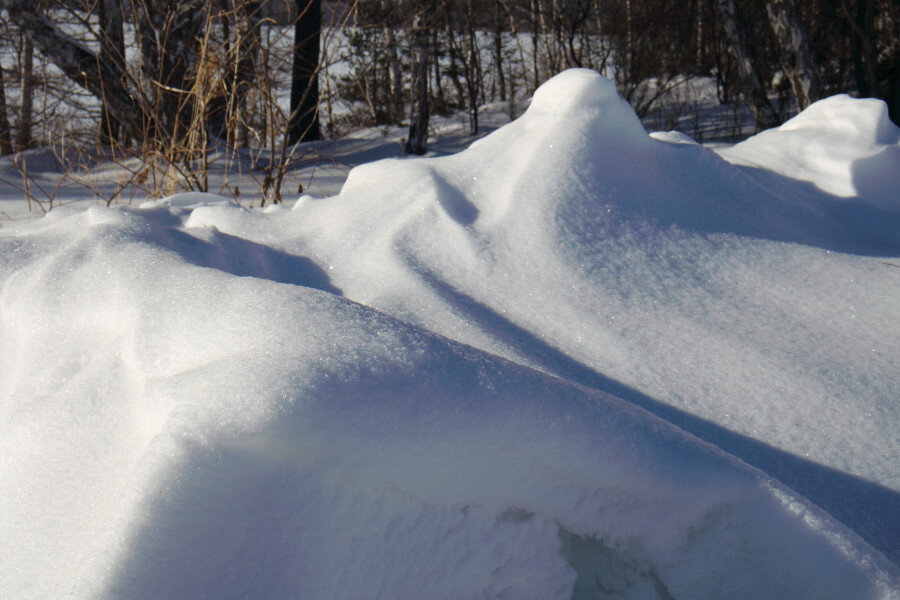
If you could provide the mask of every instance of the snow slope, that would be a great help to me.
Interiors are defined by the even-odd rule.
[[[0,596],[14,598],[268,597],[349,598],[589,598],[604,594],[633,598],[897,598],[900,534],[896,383],[900,333],[898,200],[835,197],[804,181],[690,144],[649,137],[611,83],[588,71],[569,71],[542,86],[526,115],[453,157],[387,161],[355,168],[339,196],[301,199],[292,210],[250,211],[211,196],[183,196],[137,209],[62,210],[0,228],[0,502]]]
[[[900,195],[837,197],[795,177],[791,162],[781,162],[784,173],[726,162],[714,152],[694,144],[671,143],[647,136],[629,107],[607,81],[585,70],[563,73],[540,89],[525,116],[455,156],[432,160],[384,161],[355,168],[338,198],[301,201],[290,216],[274,215],[251,219],[235,209],[210,207],[194,211],[189,226],[208,225],[314,258],[350,298],[437,333],[630,400],[779,478],[841,519],[894,559],[900,562],[900,409],[896,400],[900,351],[900,295],[897,288],[900,247]],[[886,122],[884,103],[848,103],[858,128],[819,137],[819,154],[862,148],[860,160],[896,151],[896,128]],[[777,151],[801,156],[816,140],[790,133],[792,123],[745,143],[751,147],[773,136]],[[820,122],[825,133],[837,128],[819,103],[794,121]],[[880,173],[888,181],[898,170],[894,163]],[[739,144],[728,157],[734,160],[744,151]]]

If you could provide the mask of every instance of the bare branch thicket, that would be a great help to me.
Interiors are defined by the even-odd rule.
[[[505,101],[513,118],[519,109],[515,104],[560,70],[577,65],[596,69],[612,78],[639,115],[660,114],[667,127],[696,123],[699,106],[686,83],[715,84],[722,101],[748,105],[763,128],[821,96],[844,91],[886,98],[896,121],[900,107],[900,17],[890,0],[831,0],[806,4],[791,0],[649,0],[368,0],[343,3],[353,9],[330,24],[306,18],[333,13],[337,3],[317,0],[66,0],[0,0],[0,40],[5,56],[0,75],[0,154],[59,141],[121,158],[121,184],[102,192],[109,201],[130,186],[157,195],[176,189],[209,189],[209,171],[221,162],[255,173],[266,202],[278,202],[288,172],[318,147],[301,141],[319,137],[321,117],[330,136],[368,125],[414,125],[422,122],[420,107],[445,114],[463,110],[471,132],[479,130],[482,105]],[[414,20],[432,3],[426,37]],[[313,58],[317,35],[330,54]],[[428,131],[415,126],[408,140],[424,140]],[[736,125],[744,105],[733,105]],[[294,7],[278,15],[276,7]]]

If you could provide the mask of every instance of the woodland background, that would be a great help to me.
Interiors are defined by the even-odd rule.
[[[772,127],[819,98],[839,93],[886,99],[893,121],[900,122],[900,15],[891,0],[367,0],[342,2],[267,0],[0,0],[0,155],[50,145],[139,156],[143,166],[133,170],[134,181],[161,167],[185,180],[191,189],[204,189],[203,167],[211,146],[254,149],[265,161],[264,193],[278,202],[284,174],[303,153],[297,143],[340,137],[363,127],[401,124],[410,128],[404,151],[418,155],[426,151],[430,115],[465,113],[471,134],[478,134],[480,109],[488,103],[502,103],[513,119],[540,83],[568,67],[588,67],[610,77],[641,118],[654,117],[658,128],[674,128],[702,120],[703,98],[731,108],[736,126],[714,133],[714,141],[734,141],[744,133],[738,115],[751,116],[757,130]],[[703,142],[704,129],[696,125],[686,132]]]

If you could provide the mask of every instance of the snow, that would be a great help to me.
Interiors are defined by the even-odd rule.
[[[748,140],[720,152],[726,159],[737,164],[758,166],[798,180],[811,182],[824,191],[842,198],[859,199],[889,211],[900,211],[900,172],[895,168],[900,160],[900,134],[889,118],[887,106],[877,99],[856,99],[846,95],[839,95],[816,102],[803,112],[779,127],[759,134]]]
[[[900,550],[900,415],[896,395],[900,354],[900,298],[897,293],[900,211],[885,182],[896,173],[897,129],[879,117],[883,104],[844,98],[817,104],[783,127],[717,153],[674,133],[648,135],[610,82],[587,70],[565,71],[538,90],[526,115],[451,157],[385,160],[355,168],[338,196],[304,196],[292,207],[249,210],[222,196],[187,193],[138,207],[61,206],[39,219],[6,221],[0,232],[0,597],[9,598],[279,597],[338,598],[589,598],[603,594],[634,598],[898,598]],[[867,165],[866,186],[825,168],[805,151],[814,146]]]

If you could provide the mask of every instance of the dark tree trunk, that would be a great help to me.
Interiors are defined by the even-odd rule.
[[[900,64],[895,69],[890,80],[890,91],[888,99],[889,116],[894,124],[900,126]]]
[[[0,70],[0,155],[8,155],[13,153],[12,132],[8,116],[8,109],[2,70]]]
[[[499,99],[505,103],[507,100],[507,90],[506,79],[504,71],[502,26],[503,28],[503,7],[501,3],[497,2],[495,8],[494,21],[494,49],[495,73],[499,89]]]
[[[850,19],[854,30],[853,45],[853,58],[855,74],[860,95],[864,97],[880,97],[877,73],[877,58],[874,40],[874,22],[875,0],[857,0],[857,9],[855,17],[847,14],[848,19]],[[842,0],[843,7],[849,13],[846,0]]]
[[[466,42],[465,65],[465,74],[468,97],[470,132],[473,136],[479,132],[479,101],[484,98],[483,83],[479,54],[477,46],[477,41],[472,0],[465,0],[464,6],[465,10]]]
[[[34,73],[33,69],[34,47],[32,41],[28,36],[24,36],[22,40],[20,71],[21,91],[21,98],[16,138],[16,146],[19,151],[29,148],[33,142],[33,106],[34,84]]]
[[[531,51],[532,57],[532,91],[536,90],[539,86],[540,82],[539,73],[539,39],[540,41],[539,28],[538,9],[537,0],[531,0],[529,5],[530,11],[531,41],[532,43]]]
[[[734,0],[718,0],[718,4],[728,45],[735,61],[742,92],[760,129],[766,129],[779,125],[781,120],[766,93],[766,89],[758,69],[759,65],[742,15],[736,5]]]
[[[388,104],[389,120],[394,121],[401,119],[404,112],[402,68],[395,31],[397,24],[391,0],[381,0],[381,7],[385,14],[383,29],[385,41],[385,50],[387,55],[389,94]]]
[[[319,97],[318,80],[320,39],[321,31],[321,0],[296,0],[298,16],[295,26],[295,34],[293,52],[292,77],[290,112],[287,128],[286,140],[289,146],[301,141],[311,141],[321,139],[318,110]]]
[[[466,103],[466,94],[462,83],[464,66],[459,66],[462,61],[460,48],[456,36],[457,22],[454,18],[454,13],[450,11],[449,3],[445,5],[446,25],[447,47],[450,65],[449,70],[450,79],[456,92],[456,104],[463,107]]]
[[[435,56],[431,62],[433,69],[433,81],[432,94],[435,99],[436,103],[440,109],[446,109],[446,101],[443,86],[441,63]],[[440,47],[439,32],[437,28],[431,28],[432,32],[432,48],[436,49]]]
[[[414,59],[411,90],[414,95],[409,134],[405,149],[407,153],[421,155],[425,153],[428,134],[428,125],[430,113],[430,107],[428,89],[428,77],[430,28],[435,8],[434,0],[421,0],[413,25]]]
[[[122,5],[120,0],[102,0],[97,4],[100,41],[99,61],[112,65],[121,72],[125,72],[124,18]],[[99,140],[102,145],[111,145],[120,139],[122,127],[109,106],[107,98],[108,93],[104,88],[104,95],[100,98],[102,107],[101,121],[99,131]]]
[[[149,80],[149,87],[144,92],[144,117],[149,121],[146,125],[150,137],[167,145],[174,143],[191,129],[193,114],[193,100],[191,96],[192,80],[195,73],[204,16],[204,0],[143,0],[132,2],[139,32],[142,72]]]
[[[781,42],[780,52],[782,67],[790,83],[800,110],[804,109],[813,102],[823,97],[823,87],[818,63],[813,55],[799,9],[795,0],[767,0],[766,6],[772,28],[776,39]]]

